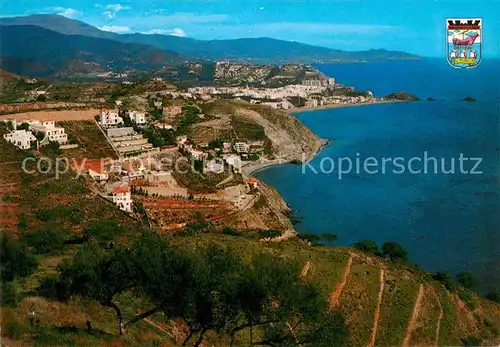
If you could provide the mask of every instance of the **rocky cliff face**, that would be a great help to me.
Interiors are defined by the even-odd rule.
[[[277,158],[280,158],[286,161],[309,159],[319,150],[324,142],[308,128],[302,124],[299,120],[290,114],[284,111],[271,109],[258,105],[247,105],[237,108],[237,115],[242,117],[263,127],[267,138],[271,141],[273,152]]]
[[[271,157],[280,158],[285,161],[308,159],[316,153],[324,142],[296,118],[287,112],[245,102],[224,100],[217,100],[203,106],[203,110],[213,119],[197,124],[193,129],[191,136],[198,143],[209,142],[215,138],[220,138],[230,140],[237,138],[244,138],[250,140],[262,140],[266,142],[267,152],[272,152]]]
[[[261,182],[259,190],[260,196],[258,200],[253,207],[230,218],[223,220],[215,224],[219,228],[224,228],[229,227],[241,230],[278,230],[282,232],[282,238],[290,237],[297,234],[289,218],[291,211],[286,203],[275,189]]]

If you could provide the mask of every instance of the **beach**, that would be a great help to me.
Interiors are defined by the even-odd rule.
[[[332,104],[324,105],[313,107],[298,107],[291,109],[290,110],[292,114],[295,113],[311,111],[331,109],[337,108],[350,107],[361,106],[381,104],[394,103],[403,102],[407,102],[403,100],[376,100],[372,102],[357,103],[349,104],[338,103],[340,104]]]
[[[278,165],[295,162],[294,160],[289,160],[282,158],[277,159],[265,161],[266,162],[253,162],[243,166],[242,169],[243,175],[250,176],[259,171],[274,165]],[[319,154],[321,150],[333,142],[330,140],[321,139],[319,144],[313,153],[308,159],[308,161],[311,160]],[[296,164],[301,164],[300,162]]]

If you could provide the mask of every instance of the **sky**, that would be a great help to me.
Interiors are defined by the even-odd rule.
[[[439,0],[342,0],[275,0],[271,1],[243,0],[193,0],[95,1],[13,0],[0,0],[0,16],[7,17],[43,13],[55,13],[86,22],[103,30],[125,33],[137,32],[167,34],[202,39],[230,39],[248,37],[269,37],[346,50],[386,49],[403,51],[429,57],[442,57],[446,52],[445,47],[446,37],[445,18],[479,17],[483,18],[483,57],[500,58],[500,0],[451,1]]]

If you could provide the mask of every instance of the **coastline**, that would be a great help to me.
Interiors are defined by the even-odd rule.
[[[285,160],[281,158],[280,159],[272,160],[265,162],[251,163],[242,167],[242,173],[247,176],[251,176],[257,172],[265,169],[274,165],[289,164],[293,162],[293,160]],[[314,159],[323,149],[333,143],[333,140],[320,139],[319,144],[314,151],[309,157],[307,161]]]
[[[371,105],[393,103],[408,102],[403,100],[377,100],[373,102],[369,102],[350,104],[331,104],[314,107],[300,107],[294,108],[289,110],[291,114],[313,111],[331,109],[349,107],[354,107]],[[242,173],[247,176],[252,176],[257,172],[265,169],[272,166],[285,164],[293,162],[293,160],[287,160],[280,158],[280,159],[265,161],[267,162],[250,163],[242,167]],[[331,144],[333,140],[320,139],[320,143],[312,154],[308,159],[309,161],[316,157],[320,153],[322,149]]]
[[[349,107],[354,107],[372,105],[381,104],[394,103],[407,102],[409,101],[401,100],[375,100],[377,101],[349,104],[330,104],[313,107],[298,107],[290,109],[290,110],[292,114],[311,111],[331,109]]]

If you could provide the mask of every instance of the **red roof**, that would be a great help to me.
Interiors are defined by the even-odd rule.
[[[115,194],[122,194],[130,192],[130,190],[128,186],[119,186],[121,187],[116,187],[112,189],[112,193]]]

